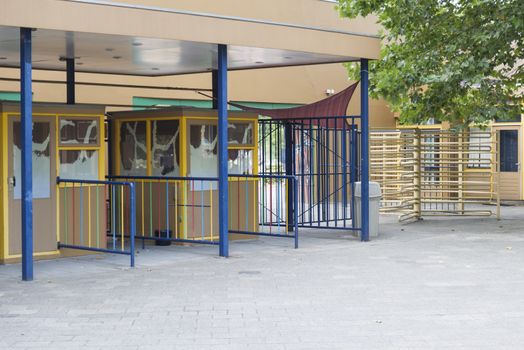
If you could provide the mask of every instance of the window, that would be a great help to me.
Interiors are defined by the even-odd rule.
[[[218,126],[214,123],[194,123],[189,126],[189,176],[213,177],[218,175]],[[253,127],[254,123],[249,121],[230,121],[228,128],[228,172],[231,174],[253,174],[254,138]]]
[[[519,130],[500,130],[500,172],[518,172],[519,168],[519,140],[518,142],[519,134],[518,136]]]
[[[103,165],[100,158],[100,149],[101,145],[100,138],[100,133],[105,130],[100,130],[100,117],[86,116],[79,116],[71,117],[59,116],[59,127],[58,144],[59,156],[59,176],[64,179],[87,180],[98,180],[101,174],[100,169]]]
[[[155,120],[151,122],[151,144],[152,166],[152,176],[180,176],[179,157],[179,120]]]
[[[147,175],[147,161],[146,138],[146,121],[131,121],[129,122],[122,122],[120,125],[120,175],[135,176],[143,176]]]
[[[33,122],[32,139],[32,159],[33,169],[32,173],[33,189],[33,198],[50,198],[51,170],[50,145],[50,139],[51,135],[49,122]],[[14,141],[12,150],[13,154],[13,169],[15,179],[21,179],[21,150],[20,127],[20,122],[16,121],[13,124],[13,137]],[[21,183],[14,186],[14,199],[21,199]]]
[[[492,141],[490,132],[484,131],[483,132],[480,128],[474,127],[469,128],[468,141],[468,168],[490,168],[491,164],[491,143]]]
[[[190,125],[189,130],[189,169],[188,176],[197,177],[213,177],[218,175],[218,127],[214,124],[203,124],[199,123]]]
[[[74,118],[68,118],[60,117],[60,145],[98,145],[98,120],[92,118],[86,119]]]
[[[60,162],[60,177],[67,179],[92,180],[98,179],[99,175],[98,167],[99,168],[98,150],[59,150]]]
[[[228,144],[249,145],[253,145],[253,123],[249,122],[231,122],[228,126]]]

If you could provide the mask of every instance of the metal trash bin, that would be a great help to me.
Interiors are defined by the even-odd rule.
[[[380,207],[381,191],[380,184],[376,182],[369,182],[369,238],[378,237],[379,231],[379,213]],[[355,182],[355,211],[354,211],[356,227],[361,228],[361,182]],[[356,235],[360,238],[360,231],[356,231]]]

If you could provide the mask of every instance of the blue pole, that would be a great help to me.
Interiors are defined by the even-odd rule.
[[[291,123],[285,123],[284,129],[285,135],[285,174],[289,176],[293,175],[294,152],[293,137],[293,129]],[[288,224],[287,231],[291,232],[294,228],[294,218],[293,211],[298,209],[293,205],[295,204],[293,190],[294,192],[294,184],[289,178],[285,180],[287,183],[287,214]]]
[[[218,99],[217,103],[218,111],[218,152],[219,198],[219,219],[219,255],[223,257],[229,257],[228,212],[229,207],[228,200],[228,128],[227,91],[227,46],[219,43],[218,50],[217,93]]]
[[[369,141],[369,132],[368,99],[368,59],[361,59],[361,73],[360,71],[361,79],[361,216],[362,221],[361,241],[369,241]]]
[[[66,58],[66,74],[67,96],[67,104],[75,104],[75,62],[74,58]]]
[[[22,239],[22,278],[25,282],[33,280],[33,224],[32,191],[32,38],[31,40],[32,33],[30,28],[20,28],[20,47],[21,101],[21,136],[22,148],[21,181],[22,185],[21,190],[21,217]]]
[[[135,187],[134,183],[129,183],[130,203],[129,215],[130,217],[130,266],[133,267],[135,266],[135,247],[136,225],[136,206],[135,191]]]

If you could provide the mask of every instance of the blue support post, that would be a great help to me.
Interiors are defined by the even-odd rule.
[[[135,191],[135,187],[134,183],[129,183],[130,203],[129,215],[130,221],[130,266],[133,267],[135,266],[135,247],[136,225],[136,206]]]
[[[21,211],[22,245],[22,278],[25,282],[33,280],[33,235],[32,180],[32,38],[32,30],[29,28],[20,28],[20,76],[21,86],[21,129],[20,127],[22,148],[21,153],[21,187]]]
[[[67,104],[75,104],[75,62],[74,58],[66,58],[66,75],[67,97],[67,101],[66,99]]]
[[[362,221],[361,241],[369,241],[369,127],[368,104],[368,87],[369,83],[368,78],[368,59],[361,59],[361,128],[361,216]]]
[[[219,210],[219,255],[223,257],[229,257],[228,213],[229,206],[228,201],[228,126],[227,93],[227,45],[218,44],[218,51],[217,93],[218,121],[218,158],[219,192],[218,196]]]

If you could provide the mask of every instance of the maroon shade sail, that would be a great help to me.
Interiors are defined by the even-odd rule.
[[[292,119],[296,122],[305,122],[311,118],[314,124],[326,125],[326,120],[316,119],[322,117],[339,117],[346,116],[348,105],[359,82],[357,82],[338,93],[316,102],[306,105],[296,107],[279,109],[274,109],[254,108],[231,102],[229,104],[243,110],[270,117],[276,120],[283,120]],[[336,125],[338,127],[342,125],[343,119],[338,119]],[[334,126],[335,122],[331,120],[329,127]]]

